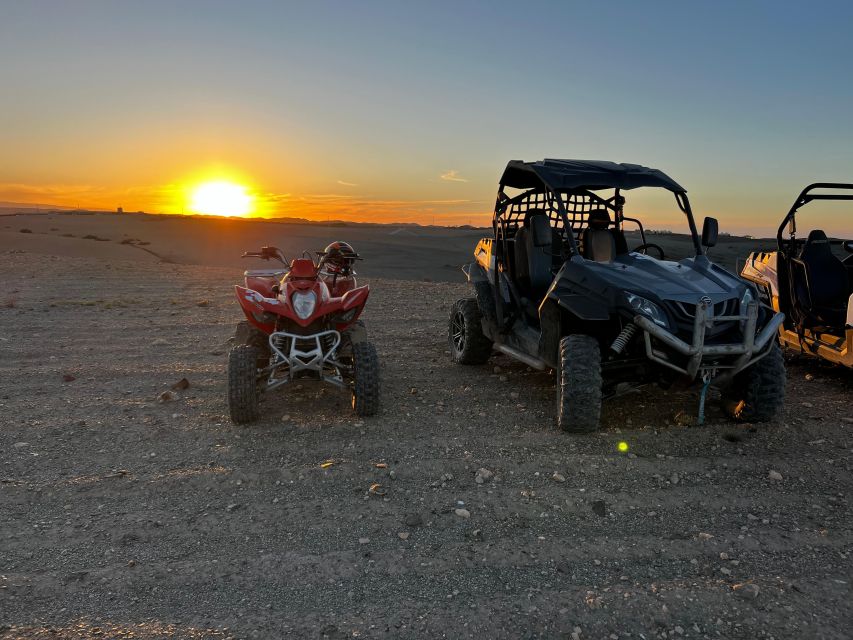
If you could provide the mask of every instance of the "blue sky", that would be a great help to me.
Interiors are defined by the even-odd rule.
[[[0,5],[0,82],[4,96],[0,112],[0,200],[64,198],[62,190],[93,204],[122,199],[168,210],[170,189],[209,167],[223,167],[287,210],[318,211],[330,201],[337,217],[391,217],[481,221],[488,215],[500,170],[510,158],[575,157],[634,162],[662,168],[688,188],[697,213],[718,215],[725,230],[768,232],[803,185],[814,180],[853,180],[853,3],[610,3],[177,2],[5,2]],[[674,206],[641,197],[642,211],[664,227],[677,224]]]

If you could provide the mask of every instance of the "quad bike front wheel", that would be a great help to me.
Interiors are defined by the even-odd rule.
[[[779,344],[774,342],[767,354],[752,366],[735,375],[731,385],[722,392],[723,408],[729,416],[740,421],[755,422],[766,422],[775,418],[780,412],[784,403],[786,376],[783,356]]]
[[[257,365],[260,355],[257,347],[242,344],[234,347],[229,353],[228,370],[228,405],[231,418],[235,424],[245,424],[253,422],[259,418],[259,405],[260,387],[258,383]]]
[[[579,433],[591,432],[598,429],[602,400],[602,382],[600,345],[595,337],[584,335],[572,335],[561,338],[556,379],[557,413],[557,425],[566,432]]]
[[[452,306],[449,321],[449,344],[452,361],[458,364],[473,365],[484,364],[490,357],[492,350],[492,342],[484,333],[482,327],[482,315],[476,298],[465,298],[459,300]]]
[[[378,357],[375,347],[370,341],[352,343],[353,374],[352,399],[353,409],[358,416],[372,416],[378,411],[380,398],[379,394],[380,386],[379,363]]]

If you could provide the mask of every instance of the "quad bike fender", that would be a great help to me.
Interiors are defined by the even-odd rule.
[[[363,307],[366,303],[369,293],[369,285],[364,285],[347,291],[341,298],[341,310],[346,311],[359,307]]]
[[[280,309],[282,305],[277,299],[265,297],[256,291],[235,284],[235,293],[238,301],[248,321],[251,325],[268,334],[275,330],[276,313],[281,313]]]

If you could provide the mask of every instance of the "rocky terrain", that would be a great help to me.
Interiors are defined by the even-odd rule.
[[[239,269],[65,255],[60,257],[6,249],[0,258],[0,638],[561,638],[567,639],[628,638],[849,638],[853,617],[853,518],[851,514],[853,439],[850,374],[799,358],[789,360],[788,402],[781,421],[768,425],[733,425],[711,405],[706,427],[683,426],[696,411],[696,394],[643,390],[607,404],[600,434],[572,438],[552,428],[553,379],[498,355],[486,367],[451,366],[445,340],[447,307],[468,292],[463,284],[373,279],[366,320],[383,365],[382,412],[372,419],[354,419],[346,395],[310,384],[269,397],[258,425],[232,427],[225,404],[225,364],[229,338],[240,313],[230,287],[239,277]]]

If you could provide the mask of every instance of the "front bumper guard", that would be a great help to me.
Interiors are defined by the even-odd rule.
[[[315,334],[303,335],[280,331],[269,334],[269,345],[274,357],[273,362],[260,373],[267,377],[267,390],[271,390],[293,381],[300,372],[316,372],[321,380],[342,388],[346,386],[342,373],[342,365],[336,360],[337,350],[341,342],[341,334],[335,330],[326,330]]]
[[[714,316],[709,311],[710,305],[701,302],[696,305],[694,320],[692,343],[688,344],[645,316],[635,315],[633,322],[643,329],[646,353],[648,358],[660,364],[686,375],[692,379],[701,371],[706,372],[718,383],[729,381],[732,376],[751,365],[766,355],[769,350],[768,345],[775,336],[784,319],[784,313],[775,313],[756,336],[756,329],[758,314],[758,302],[752,302],[748,305],[746,314],[733,316]],[[741,343],[736,343],[705,345],[706,328],[711,327],[718,322],[742,322],[744,339]],[[667,346],[688,358],[686,366],[682,367],[674,363],[662,352],[654,348],[650,337],[655,338]],[[705,358],[720,358],[728,356],[737,356],[732,360],[722,363],[718,362],[708,363]],[[718,375],[718,370],[726,370]]]

